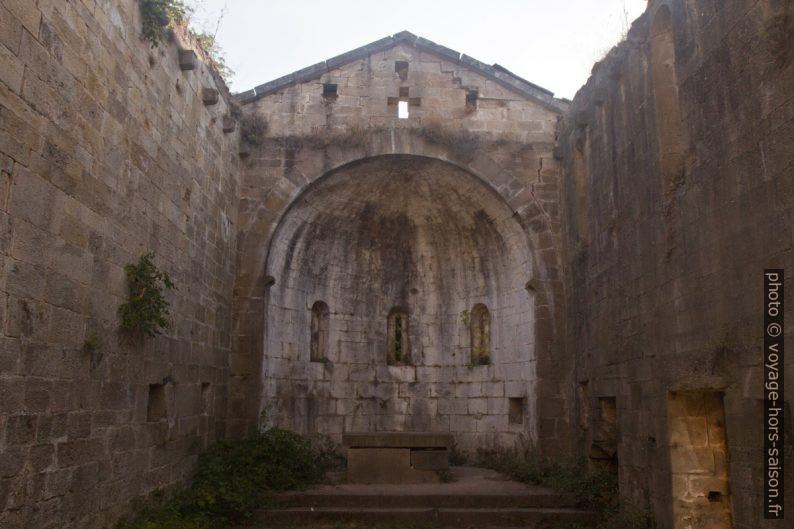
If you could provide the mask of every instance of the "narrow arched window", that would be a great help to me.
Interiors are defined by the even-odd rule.
[[[483,304],[476,304],[471,311],[470,322],[471,344],[471,365],[485,365],[490,364],[490,313],[487,307]]]
[[[327,359],[329,342],[329,309],[327,304],[322,301],[318,301],[313,304],[311,311],[311,329],[310,352],[310,360],[314,362],[322,362]]]
[[[660,168],[663,184],[663,192],[669,198],[684,181],[684,141],[679,100],[675,49],[671,14],[668,6],[662,6],[656,13],[651,29],[650,50],[650,57],[653,85]]]
[[[387,354],[387,363],[390,365],[406,365],[411,363],[409,332],[408,333],[409,321],[407,310],[399,307],[395,307],[389,312],[387,329],[388,335],[387,345],[388,349]]]

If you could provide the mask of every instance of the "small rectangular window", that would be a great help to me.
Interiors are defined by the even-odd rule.
[[[164,384],[150,384],[148,392],[147,413],[147,422],[155,422],[167,417],[165,386]]]
[[[467,91],[466,96],[466,106],[465,108],[467,113],[474,112],[477,108],[477,103],[479,96],[478,90],[472,89]]]
[[[409,96],[409,87],[399,87],[399,97],[404,98],[410,97]]]
[[[338,95],[337,88],[337,84],[331,83],[323,83],[323,91],[322,95],[324,99],[332,101],[337,99]]]
[[[405,81],[408,77],[408,61],[395,61],[395,72],[399,75],[400,80]]]
[[[409,116],[409,111],[408,102],[406,101],[399,101],[398,104],[398,118],[403,119],[407,119]]]
[[[207,382],[201,383],[202,414],[206,415],[211,414],[212,409],[212,405],[211,384]]]
[[[524,424],[525,405],[526,399],[522,397],[520,398],[509,398],[508,424]]]

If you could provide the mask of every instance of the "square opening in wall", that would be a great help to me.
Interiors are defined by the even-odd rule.
[[[323,83],[323,90],[322,94],[323,98],[330,101],[335,101],[338,97],[338,89],[337,84],[331,83]]]
[[[150,384],[148,392],[147,411],[147,422],[155,422],[167,417],[165,386],[164,384]]]
[[[509,398],[508,423],[517,425],[524,423],[524,419],[526,403],[526,399],[522,397],[520,398]]]

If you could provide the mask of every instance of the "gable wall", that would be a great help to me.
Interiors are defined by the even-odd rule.
[[[247,110],[260,113],[268,118],[272,136],[301,135],[328,129],[356,127],[380,127],[407,126],[434,120],[453,130],[464,128],[473,132],[529,143],[548,143],[553,136],[558,113],[548,109],[471,70],[426,51],[402,43],[392,48],[349,63],[323,74],[319,79],[290,86],[247,105]],[[398,87],[408,87],[410,98],[421,97],[421,107],[410,106],[411,117],[407,122],[395,121],[396,108],[387,104],[388,98],[400,96]],[[326,103],[322,96],[322,83],[334,83],[338,85],[339,98],[334,103]],[[477,111],[466,114],[466,89],[478,89],[480,97]],[[402,83],[395,71],[395,61],[409,61],[408,79]]]
[[[552,155],[558,112],[527,99],[464,67],[403,43],[323,74],[319,79],[290,86],[244,105],[244,114],[262,116],[269,125],[264,143],[252,147],[244,165],[241,204],[236,341],[231,402],[242,418],[234,427],[247,428],[275,423],[338,435],[344,430],[411,428],[424,423],[411,420],[411,408],[429,408],[433,429],[459,432],[467,448],[495,440],[494,432],[508,432],[507,398],[529,396],[531,407],[524,427],[510,429],[511,442],[522,432],[527,439],[555,439],[546,446],[560,450],[568,438],[565,410],[571,400],[562,382],[571,374],[559,359],[562,344],[556,325],[562,306],[555,240],[558,235],[557,163]],[[271,309],[279,318],[266,318],[267,308],[287,277],[273,271],[266,255],[274,233],[289,207],[326,174],[350,162],[387,154],[424,156],[450,163],[476,175],[484,185],[483,191],[497,194],[523,229],[535,263],[514,272],[524,276],[518,288],[526,299],[524,285],[534,277],[541,292],[536,330],[530,320],[530,348],[538,349],[538,380],[533,365],[511,370],[496,366],[470,371],[463,357],[457,331],[427,348],[427,358],[408,373],[389,377],[379,336],[385,333],[385,321],[363,329],[332,319],[332,344],[345,339],[342,330],[362,336],[362,353],[341,352],[334,358],[333,375],[313,366],[308,370],[308,314],[314,299]],[[373,382],[382,400],[409,403],[396,415],[390,408],[353,417],[357,397],[344,386]],[[350,290],[332,288],[334,298],[325,300],[333,312],[348,299],[367,299],[369,282],[358,283]],[[420,106],[411,106],[409,119],[398,119],[396,106],[388,104],[388,98],[399,96],[399,87],[408,87],[410,98],[420,98]],[[466,303],[447,304],[442,323],[450,329],[460,325],[459,313]],[[271,343],[273,333],[291,325],[305,326],[305,333]],[[479,89],[477,108],[466,112],[466,88]],[[323,99],[323,83],[337,83],[339,96],[333,101]],[[395,70],[395,61],[408,61],[408,78],[402,82]],[[315,289],[309,276],[296,286],[305,294]],[[311,377],[333,390],[319,397]],[[471,192],[473,186],[461,180],[461,193]],[[334,231],[344,240],[348,225]],[[453,401],[440,403],[439,394],[453,397]],[[260,406],[251,396],[266,395]],[[455,390],[455,382],[467,382],[467,387]],[[262,333],[273,324],[270,339]],[[273,273],[275,287],[266,279]],[[311,402],[322,402],[318,412]],[[515,342],[528,342],[516,335]]]

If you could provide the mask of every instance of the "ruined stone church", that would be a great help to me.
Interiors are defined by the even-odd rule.
[[[570,102],[496,64],[492,66],[406,31],[396,34],[241,93],[231,95],[195,39],[181,31],[154,49],[140,37],[140,15],[135,0],[0,0],[0,528],[110,528],[136,497],[187,479],[203,449],[214,440],[243,436],[272,426],[328,435],[337,442],[348,432],[430,432],[451,434],[462,454],[500,446],[531,446],[552,457],[582,456],[617,469],[622,496],[649,507],[661,529],[778,529],[791,522],[764,518],[763,270],[794,271],[794,7],[790,0],[651,0],[626,37],[595,65],[587,83]],[[118,340],[118,307],[127,296],[124,267],[149,251],[174,280],[169,331],[142,344]],[[780,449],[790,487],[794,487],[794,426],[791,376],[783,388],[784,445]],[[794,515],[793,488],[784,499],[789,519]],[[794,372],[790,354],[780,366]]]

